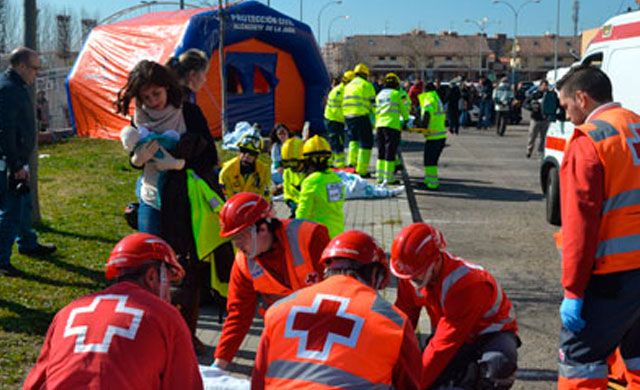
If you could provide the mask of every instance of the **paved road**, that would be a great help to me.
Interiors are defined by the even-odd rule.
[[[509,127],[504,137],[498,137],[493,130],[465,129],[460,136],[449,136],[441,161],[442,186],[439,192],[425,191],[421,184],[423,175],[422,158],[423,138],[417,134],[404,135],[403,157],[413,185],[418,207],[423,219],[440,228],[445,235],[452,253],[484,266],[492,272],[503,286],[516,307],[523,345],[519,350],[520,356],[517,389],[554,389],[556,374],[557,342],[560,324],[558,310],[562,294],[560,283],[560,261],[551,236],[556,229],[545,221],[544,199],[541,193],[538,176],[539,158],[525,159],[526,126]]]

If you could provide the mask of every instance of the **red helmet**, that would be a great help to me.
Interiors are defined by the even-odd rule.
[[[364,265],[372,263],[379,263],[385,268],[385,278],[381,285],[381,289],[388,283],[389,277],[388,261],[384,251],[373,237],[361,231],[351,230],[342,233],[331,240],[324,250],[321,256],[320,262],[323,267],[328,267],[328,261],[334,258],[344,258],[349,259]]]
[[[253,225],[262,219],[269,217],[271,213],[271,206],[263,197],[257,194],[248,192],[242,192],[234,195],[226,201],[220,212],[221,231],[220,234],[221,237],[231,237],[247,227]]]
[[[441,232],[430,225],[425,223],[415,223],[403,228],[398,234],[392,243],[390,267],[393,274],[400,279],[409,279],[420,274],[424,273],[431,264],[439,259],[439,254],[447,247]]]
[[[177,281],[184,277],[185,271],[178,262],[174,250],[164,240],[154,235],[146,233],[135,233],[125,237],[117,243],[111,252],[109,259],[107,260],[105,274],[107,281],[124,274],[128,270],[134,269],[153,261],[164,262],[168,267],[171,281]]]

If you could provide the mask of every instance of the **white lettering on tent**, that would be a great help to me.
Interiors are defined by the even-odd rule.
[[[232,22],[231,27],[236,30],[257,31],[261,31],[292,34],[296,32],[294,22],[288,18],[263,15],[231,14],[230,17]]]

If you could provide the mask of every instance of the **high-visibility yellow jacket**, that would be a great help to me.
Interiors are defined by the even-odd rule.
[[[219,177],[219,181],[222,186],[227,199],[239,192],[252,192],[263,196],[269,201],[270,195],[269,188],[271,184],[270,167],[256,158],[254,172],[248,175],[244,176],[240,173],[240,157],[238,156],[224,163]]]
[[[344,123],[344,118],[342,106],[345,86],[341,83],[331,89],[329,93],[326,104],[324,114],[324,118],[330,121],[336,121],[334,122]]]
[[[408,121],[409,119],[410,114],[411,110],[411,100],[407,92],[402,87],[398,89],[401,95],[402,101],[406,108],[406,116],[405,116],[400,119],[404,122]]]
[[[438,96],[436,91],[422,92],[418,97],[420,103],[421,115],[424,115],[425,112],[429,112],[430,116],[429,125],[425,136],[427,140],[436,140],[446,138],[447,133],[445,127],[446,114],[442,103]]]
[[[367,116],[373,112],[372,106],[376,96],[374,87],[370,82],[358,76],[354,78],[351,82],[344,87],[344,95],[342,104],[343,112],[345,118],[350,118],[362,116]]]
[[[331,239],[344,231],[344,212],[343,207],[346,196],[346,189],[338,175],[329,169],[321,172],[315,172],[306,177],[302,183],[298,207],[296,211],[296,218],[308,220],[322,224],[327,227]]]
[[[301,186],[302,182],[305,178],[305,174],[301,172],[296,172],[289,168],[286,168],[283,173],[283,192],[285,200],[291,200],[297,204],[299,201]]]
[[[383,127],[401,130],[402,126],[402,118],[408,117],[408,111],[402,100],[402,95],[397,89],[386,88],[381,90],[376,97],[376,106],[375,104],[376,117],[375,128]]]

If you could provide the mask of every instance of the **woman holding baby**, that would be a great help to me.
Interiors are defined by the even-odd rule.
[[[136,189],[140,204],[138,211],[138,230],[155,234],[165,239],[175,250],[187,274],[174,302],[180,309],[193,333],[197,322],[202,275],[208,277],[208,271],[202,267],[202,245],[194,237],[194,222],[198,216],[192,216],[192,206],[190,198],[194,196],[194,180],[205,183],[211,196],[223,203],[224,197],[219,187],[217,177],[218,157],[214,141],[203,113],[194,102],[194,93],[204,85],[209,61],[203,52],[192,49],[170,60],[166,66],[147,60],[140,61],[130,73],[126,84],[118,93],[116,108],[118,113],[129,116],[130,102],[135,102],[131,124],[122,130],[121,137],[124,147],[130,154],[130,162],[133,167],[142,170]],[[215,242],[213,253],[218,263],[230,265],[234,259],[231,244]],[[195,350],[201,349],[203,345],[194,337]],[[228,274],[217,276],[228,281]]]

